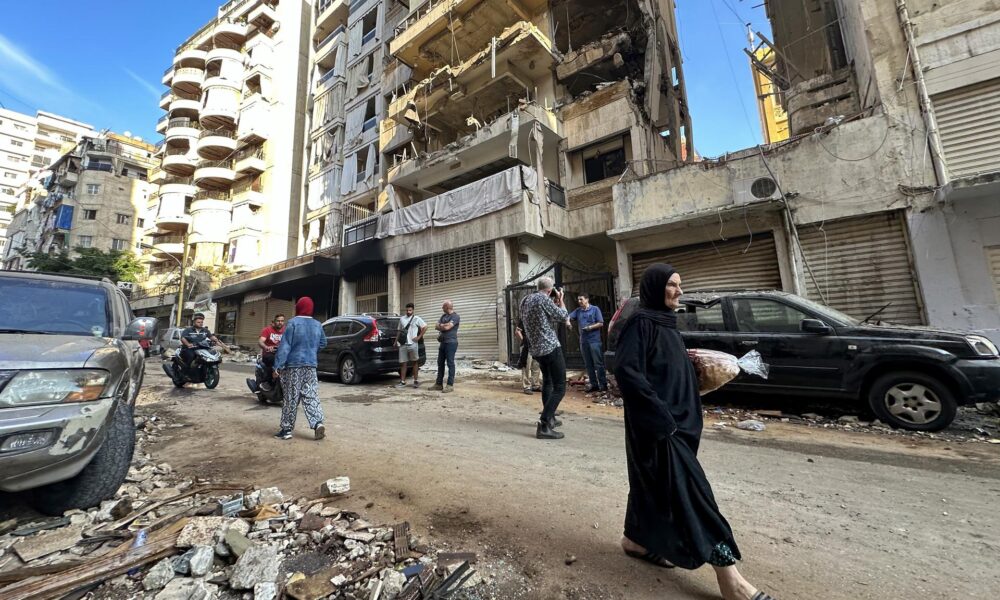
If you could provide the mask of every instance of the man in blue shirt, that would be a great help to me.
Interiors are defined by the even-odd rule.
[[[588,294],[580,294],[577,299],[578,307],[569,316],[569,324],[576,322],[579,328],[580,346],[588,374],[589,384],[585,391],[592,392],[597,390],[608,391],[607,377],[603,357],[603,351],[601,337],[601,330],[604,325],[603,316],[599,307],[590,304]]]

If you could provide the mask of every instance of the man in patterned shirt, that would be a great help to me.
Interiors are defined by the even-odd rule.
[[[540,364],[543,380],[542,393],[543,409],[536,431],[536,437],[540,439],[562,439],[564,434],[554,429],[562,424],[555,417],[556,411],[565,394],[566,388],[566,369],[565,360],[556,330],[557,326],[567,320],[568,315],[563,302],[563,293],[561,289],[554,289],[554,281],[548,277],[541,277],[537,284],[538,291],[526,297],[520,305],[524,330],[529,342],[531,355]]]

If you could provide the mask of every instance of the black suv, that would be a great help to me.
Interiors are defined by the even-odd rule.
[[[924,328],[867,323],[802,297],[776,291],[694,292],[683,296],[677,322],[687,347],[718,350],[739,356],[756,349],[771,368],[768,380],[742,374],[726,386],[726,390],[815,397],[834,397],[865,400],[879,419],[898,428],[922,431],[938,431],[948,426],[954,420],[959,405],[1000,400],[1000,359],[996,346],[984,336]],[[628,318],[638,305],[638,298],[631,298],[617,311],[609,327],[607,363],[613,369],[615,344],[621,329],[617,322]]]
[[[323,327],[328,345],[318,352],[318,373],[338,375],[344,384],[359,384],[364,376],[399,371],[398,348],[395,343],[399,328],[400,316],[395,314],[377,313],[338,316],[324,322]],[[419,365],[423,366],[427,360],[424,342],[419,343]]]

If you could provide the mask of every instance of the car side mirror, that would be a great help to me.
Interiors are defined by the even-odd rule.
[[[157,320],[153,317],[137,317],[127,327],[122,338],[124,341],[150,341],[156,338]]]
[[[822,321],[817,319],[803,319],[800,324],[800,331],[804,333],[809,333],[823,335],[831,334],[832,328]]]

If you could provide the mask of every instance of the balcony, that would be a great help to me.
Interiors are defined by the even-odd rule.
[[[201,106],[200,99],[194,98],[188,98],[181,96],[173,96],[169,106],[169,116],[172,118],[188,118],[194,120],[198,119]]]
[[[184,232],[191,223],[191,217],[186,212],[187,199],[188,195],[183,192],[194,187],[181,184],[171,184],[170,188],[166,186],[161,187],[159,208],[154,222],[159,232]]]
[[[258,235],[262,231],[261,216],[258,212],[257,207],[252,206],[247,204],[239,205],[234,204],[232,214],[232,221],[231,225],[230,238],[238,237],[246,235]]]
[[[165,132],[169,118],[166,114],[158,119],[156,126],[156,132],[162,135]]]
[[[155,259],[164,260],[168,260],[175,257],[180,258],[184,252],[184,235],[168,235],[156,240],[152,248],[152,255]]]
[[[241,105],[237,139],[244,144],[258,144],[267,140],[270,136],[269,130],[271,122],[271,104],[260,94],[254,94],[245,99]]]
[[[238,175],[242,176],[262,173],[266,168],[266,164],[264,150],[262,146],[252,146],[241,150],[236,154],[235,161],[235,169]]]
[[[194,180],[196,185],[201,188],[217,190],[229,188],[235,179],[235,173],[232,160],[203,160],[199,164],[194,173]]]
[[[196,47],[185,47],[176,53],[173,61],[174,67],[180,68],[187,67],[196,67],[202,70],[205,66],[207,54],[205,50],[199,49]]]
[[[228,242],[228,233],[230,229],[231,213],[231,205],[228,200],[206,199],[196,199],[191,205],[192,228],[189,243],[214,243],[223,244]]]
[[[316,4],[316,22],[315,31],[318,36],[325,36],[327,32],[332,30],[346,22],[349,14],[348,3],[346,0],[319,0]]]
[[[206,63],[210,64],[216,61],[231,61],[242,66],[244,62],[244,56],[241,51],[241,46],[238,44],[227,44],[218,46],[208,51]]]
[[[213,35],[215,41],[227,44],[235,44],[240,45],[246,40],[248,27],[245,20],[227,18],[223,18],[218,21],[214,30]]]
[[[173,118],[168,121],[165,133],[165,141],[168,147],[172,145],[188,146],[200,136],[200,129],[198,121],[187,118]]]
[[[252,25],[258,30],[262,32],[268,32],[277,21],[277,14],[275,4],[267,0],[249,12],[247,16],[247,22]]]
[[[506,27],[518,21],[530,21],[532,16],[545,9],[548,4],[546,0],[519,0],[515,5],[504,0],[430,0],[414,11],[396,28],[394,37],[390,43],[390,54],[413,66],[420,78],[426,77],[433,70],[445,65],[441,57],[449,57],[456,53],[459,57],[471,56],[490,44],[492,38],[497,35]],[[475,11],[476,23],[487,23],[491,26],[472,27],[470,12]],[[456,30],[461,27],[462,35],[445,35],[449,27]]]
[[[339,41],[346,41],[346,29],[344,25],[340,25],[318,43],[315,45],[316,55],[316,62],[322,61],[335,47]]]
[[[232,130],[222,129],[215,130],[209,129],[203,129],[201,133],[197,146],[197,153],[202,158],[212,160],[219,160],[231,155],[237,149],[237,142],[235,138],[235,134]]]
[[[239,180],[234,186],[232,190],[232,198],[234,205],[248,204],[254,207],[258,207],[263,206],[264,202],[263,185],[259,177],[251,177]]]
[[[344,246],[356,244],[369,240],[375,239],[378,230],[379,214],[365,207],[346,202],[342,207],[344,221],[342,238]]]
[[[317,81],[315,88],[314,94],[318,95],[324,91],[336,81],[343,80],[343,76],[339,70],[335,68],[332,68],[321,76]]]
[[[160,168],[154,168],[149,170],[149,182],[158,185],[162,184],[166,178],[166,173]]]
[[[160,97],[159,106],[161,109],[166,110],[170,104],[172,97],[172,93],[169,89],[168,91],[163,93]]]
[[[204,80],[204,70],[200,68],[189,67],[175,69],[174,75],[171,84],[174,93],[191,96],[200,94]]]
[[[229,128],[234,130],[241,105],[241,96],[239,85],[220,77],[210,79],[212,83],[211,87],[206,86],[206,99],[199,115],[204,126],[214,129]]]
[[[197,157],[191,154],[190,150],[181,148],[172,148],[167,150],[162,162],[162,169],[173,176],[186,177],[192,175],[197,165]]]
[[[174,73],[174,67],[172,66],[165,70],[164,74],[161,80],[163,85],[170,86]]]

